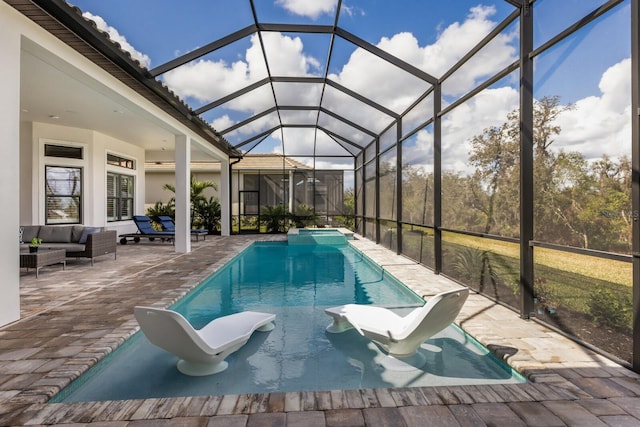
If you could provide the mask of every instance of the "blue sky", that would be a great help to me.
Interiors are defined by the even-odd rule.
[[[629,32],[630,1],[626,0],[620,7],[536,59],[536,96],[559,95],[563,102],[576,104],[576,111],[560,118],[563,134],[555,146],[581,150],[588,158],[602,156],[603,146],[612,147],[607,154],[615,156],[630,153],[626,134],[629,123],[625,90],[628,78],[626,59],[630,57]],[[338,26],[438,77],[515,9],[504,0],[471,1],[463,0],[354,0],[343,2]],[[249,1],[191,0],[179,2],[172,0],[70,0],[147,66],[152,68],[254,23]],[[194,109],[207,104],[266,76],[264,60],[254,35],[159,77]],[[397,112],[403,112],[428,85],[339,38],[335,45],[329,75],[331,79]],[[504,121],[505,114],[517,106],[517,72],[468,102],[446,118],[442,126],[448,138],[458,143],[446,147],[445,158],[451,159],[450,168],[459,169],[466,163],[467,144],[459,144],[488,127]],[[273,75],[324,76],[329,40],[328,35],[263,33],[270,67]],[[516,24],[502,33],[470,63],[450,78],[443,87],[445,105],[461,96],[518,58],[519,43]],[[255,0],[259,22],[332,25],[336,0]],[[534,6],[536,47],[605,2],[601,0],[538,0]],[[263,89],[202,115],[219,131],[273,106],[273,93]],[[349,119],[368,129],[383,129],[389,118],[329,92],[322,106],[349,114]],[[305,147],[332,142],[326,135],[291,130],[286,132],[296,143],[296,147],[281,144],[282,133],[277,132],[255,151],[261,152],[278,151],[305,153]],[[309,85],[305,88],[278,89],[279,103],[305,105],[318,97],[320,88]],[[233,143],[238,143],[278,123],[274,114],[226,136]],[[341,124],[341,131],[358,143],[365,143],[362,133]]]

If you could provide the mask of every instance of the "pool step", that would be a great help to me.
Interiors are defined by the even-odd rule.
[[[347,244],[347,240],[353,240],[353,232],[347,229],[341,228],[304,229],[293,228],[288,231],[288,243],[294,245],[308,245],[312,244],[337,245]]]

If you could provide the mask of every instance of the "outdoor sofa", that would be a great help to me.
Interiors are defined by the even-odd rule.
[[[29,246],[32,238],[36,237],[43,240],[38,248],[49,249],[65,249],[67,258],[90,258],[92,266],[96,257],[102,255],[113,253],[116,259],[117,235],[116,231],[103,230],[101,227],[91,227],[79,225],[66,226],[42,225],[26,225],[20,227],[21,231],[20,248],[26,250]]]

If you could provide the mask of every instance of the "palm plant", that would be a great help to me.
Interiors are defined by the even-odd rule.
[[[193,227],[196,221],[197,207],[199,204],[208,202],[203,193],[208,188],[212,188],[217,191],[217,184],[213,181],[198,181],[192,173],[190,179],[190,188],[191,210],[191,226]],[[171,184],[164,184],[163,189],[170,191],[175,194],[175,186]],[[175,196],[170,199],[169,204],[175,205]]]
[[[319,216],[312,207],[306,204],[299,204],[296,210],[296,214],[292,215],[292,218],[294,222],[296,227],[301,228],[314,225],[318,222]]]
[[[161,201],[156,202],[154,206],[147,208],[146,215],[156,221],[159,216],[169,216],[173,218],[175,217],[175,206],[172,198],[167,204],[163,204]]]
[[[221,219],[221,206],[217,198],[211,196],[209,199],[199,200],[194,203],[194,209],[203,227],[208,230],[208,234],[213,234],[217,229]]]
[[[291,216],[287,209],[282,205],[277,205],[275,206],[264,206],[260,215],[261,223],[262,221],[265,225],[267,232],[275,233],[280,232],[286,232],[286,227],[287,221]]]

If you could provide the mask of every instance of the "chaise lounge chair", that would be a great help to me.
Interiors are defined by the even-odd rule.
[[[201,376],[214,374],[223,371],[228,367],[228,363],[224,359],[230,354],[236,351],[246,344],[254,331],[271,331],[274,327],[275,314],[247,311],[233,314],[215,319],[199,330],[194,329],[190,323],[180,314],[171,310],[140,306],[135,306],[134,314],[144,334],[151,343],[179,357],[177,368],[181,373],[191,376]]]
[[[370,339],[380,346],[391,356],[402,358],[410,357],[416,354],[417,350],[427,339],[446,328],[453,322],[460,311],[468,296],[469,292],[468,287],[454,290],[443,292],[432,297],[422,306],[415,309],[403,317],[386,308],[367,305],[349,304],[325,309],[325,313],[333,318],[333,323],[326,328],[328,333],[339,333],[354,328],[362,335]]]
[[[171,232],[175,233],[175,224],[173,219],[169,216],[157,216],[158,219],[163,228],[163,231]],[[203,236],[203,239],[206,240],[206,235],[208,234],[208,230],[202,229],[190,229],[191,235],[196,237],[196,242],[199,238],[199,236]]]
[[[121,244],[127,244],[128,241],[131,240],[137,243],[143,238],[148,238],[151,242],[157,238],[164,242],[165,240],[172,241],[175,239],[175,232],[163,231],[158,231],[152,227],[152,221],[147,215],[134,215],[133,220],[138,229],[138,233],[132,233],[122,234],[118,236]]]

